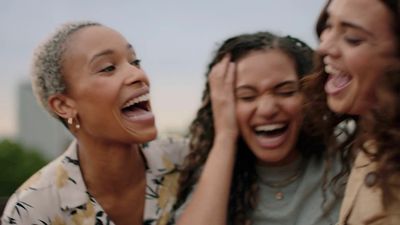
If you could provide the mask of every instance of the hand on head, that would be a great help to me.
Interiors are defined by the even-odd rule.
[[[238,129],[235,110],[235,95],[234,91],[235,79],[235,63],[230,61],[230,55],[226,55],[223,59],[212,68],[209,74],[208,79],[210,88],[210,92],[213,116],[214,123],[214,127],[216,135],[224,134],[226,135],[230,135],[234,138],[237,137],[239,132]]]

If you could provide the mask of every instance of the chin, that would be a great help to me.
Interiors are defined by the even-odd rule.
[[[148,132],[144,135],[146,140],[143,143],[151,141],[155,139],[156,139],[158,133],[157,129],[154,128],[154,129]]]
[[[130,137],[131,142],[138,143],[136,144],[141,144],[152,141],[152,140],[156,139],[158,133],[156,128],[152,129],[143,130],[139,132],[130,132],[131,139]]]
[[[328,106],[330,110],[336,113],[341,114],[348,114],[350,111],[350,107],[346,107],[345,103],[339,101],[333,100],[335,99],[328,98],[327,101]]]

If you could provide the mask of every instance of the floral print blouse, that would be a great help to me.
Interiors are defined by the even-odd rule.
[[[80,169],[79,161],[77,155],[77,143],[74,141],[63,154],[36,173],[21,186],[10,198],[4,211],[1,221],[3,225],[14,224],[67,225],[95,225],[105,224],[112,225],[114,224],[93,196],[91,196],[86,187]],[[187,152],[187,143],[183,140],[168,138],[169,139],[157,140],[146,144],[142,149],[147,165],[146,177],[147,181],[145,206],[143,220],[143,225],[161,225],[166,224],[170,216],[171,209],[174,202],[177,189],[177,183],[179,176],[178,168],[182,162]]]

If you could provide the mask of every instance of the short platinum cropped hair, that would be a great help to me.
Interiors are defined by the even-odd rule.
[[[73,33],[83,28],[93,26],[103,26],[99,23],[90,21],[78,21],[76,22],[70,22],[62,25],[47,39],[41,44],[37,48],[34,53],[31,72],[32,86],[33,91],[41,105],[54,117],[64,122],[57,114],[52,111],[48,103],[49,96],[62,93],[66,90],[66,84],[62,72],[63,54],[65,53],[67,46],[67,42]]]

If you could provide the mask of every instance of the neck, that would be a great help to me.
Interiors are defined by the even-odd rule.
[[[132,187],[140,186],[145,180],[145,163],[140,151],[140,146],[137,144],[106,143],[98,141],[78,140],[78,155],[84,180],[90,193],[95,196],[110,195],[122,195],[125,191],[132,190]]]
[[[301,176],[305,169],[306,160],[299,157],[290,163],[280,167],[274,166],[257,166],[256,168],[260,181],[260,182],[264,183],[269,186],[274,186],[275,184],[279,186],[285,186],[291,183]]]

